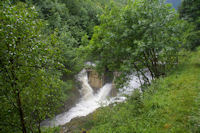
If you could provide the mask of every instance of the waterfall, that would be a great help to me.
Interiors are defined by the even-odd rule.
[[[85,100],[90,97],[93,97],[93,90],[89,84],[88,82],[88,78],[87,73],[85,69],[83,69],[78,75],[78,79],[81,83],[82,84],[81,87],[82,87],[80,91],[82,98],[82,99],[86,99]]]
[[[53,127],[54,126],[63,125],[69,122],[74,118],[78,117],[85,116],[95,111],[95,110],[103,105],[106,106],[110,104],[111,103],[122,102],[127,99],[125,95],[131,95],[133,91],[137,88],[140,88],[140,83],[138,77],[134,73],[130,76],[130,80],[127,86],[120,89],[116,97],[113,97],[108,99],[109,94],[112,88],[112,84],[110,83],[105,84],[102,88],[101,87],[97,93],[95,93],[89,84],[88,81],[87,71],[84,68],[78,75],[78,79],[81,83],[81,88],[80,92],[81,96],[80,101],[73,107],[68,111],[58,115],[53,118],[52,120],[48,119],[42,122],[41,125],[42,126],[49,126]]]
[[[93,91],[93,90],[89,84],[88,82],[88,78],[87,73],[85,69],[83,69],[78,75],[78,79],[81,83],[81,88],[80,92],[81,94],[81,98],[79,102],[73,107],[68,111],[58,115],[53,118],[52,120],[48,119],[42,122],[41,125],[42,126],[49,126],[53,127],[54,126],[63,125],[71,121],[71,119],[78,117],[85,116],[91,113],[101,106],[103,104],[108,104],[107,96],[108,96],[112,88],[112,84],[110,83],[106,84],[101,88],[99,90],[95,95]]]

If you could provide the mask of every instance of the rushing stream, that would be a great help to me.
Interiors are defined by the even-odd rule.
[[[127,98],[123,95],[130,95],[134,90],[135,89],[140,87],[140,83],[138,77],[133,74],[129,82],[129,85],[126,87],[119,89],[119,92],[116,97],[110,97],[109,99],[109,94],[112,88],[112,84],[110,83],[105,84],[102,88],[101,87],[97,93],[94,93],[92,88],[91,87],[88,82],[88,78],[87,73],[85,69],[83,69],[78,75],[78,79],[81,83],[82,84],[81,87],[82,87],[80,91],[81,95],[81,98],[77,104],[68,111],[63,113],[56,116],[52,119],[48,119],[42,122],[41,125],[42,126],[49,126],[53,127],[54,126],[63,125],[69,122],[74,118],[78,117],[85,116],[93,112],[98,108],[102,106],[106,106],[110,104],[110,103],[121,102],[125,100]]]

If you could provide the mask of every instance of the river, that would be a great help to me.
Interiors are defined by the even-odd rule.
[[[112,83],[108,83],[106,84],[101,88],[100,88],[98,92],[94,93],[94,92],[91,86],[89,85],[88,80],[87,72],[84,68],[78,75],[78,79],[81,83],[81,87],[80,91],[81,97],[78,103],[73,106],[69,111],[62,113],[56,116],[52,119],[48,119],[42,122],[41,125],[42,126],[48,126],[52,127],[60,125],[63,125],[69,122],[74,118],[83,116],[87,116],[89,114],[93,112],[97,109],[102,106],[106,106],[112,103],[121,102],[125,101],[126,100],[126,96],[124,95],[131,95],[133,91],[137,88],[140,88],[140,84],[139,79],[135,74],[133,74],[130,76],[130,80],[128,84],[128,86],[121,88],[118,93],[117,96],[113,97],[110,97],[109,94],[111,91],[112,87]]]

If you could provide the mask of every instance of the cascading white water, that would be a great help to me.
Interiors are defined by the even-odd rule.
[[[83,85],[81,85],[82,87],[80,91],[81,95],[81,98],[79,102],[67,112],[65,112],[56,116],[56,117],[51,120],[46,120],[41,123],[42,126],[54,126],[63,125],[68,122],[72,119],[76,117],[86,116],[87,115],[91,113],[101,106],[103,104],[108,104],[107,96],[108,96],[112,88],[112,84],[106,84],[95,94],[94,95],[93,90],[91,87],[88,82],[88,78],[87,73],[85,69],[83,69],[78,75],[78,79],[81,83]]]
[[[89,97],[93,97],[93,90],[89,84],[88,82],[88,78],[87,73],[85,69],[83,69],[78,75],[78,80],[81,82],[82,86],[81,90],[80,91],[82,98],[82,99],[86,99],[85,100],[89,98]]]
[[[88,78],[87,73],[85,69],[83,69],[78,75],[78,79],[81,83],[82,84],[81,87],[82,87],[80,91],[81,95],[81,98],[79,102],[73,107],[68,111],[58,115],[51,120],[46,120],[41,123],[41,126],[49,126],[53,127],[54,126],[63,125],[69,122],[74,118],[78,117],[85,116],[91,113],[103,105],[108,105],[111,103],[119,102],[123,102],[127,98],[123,95],[131,95],[134,90],[135,89],[140,87],[140,83],[138,78],[135,74],[131,75],[129,83],[130,84],[126,87],[119,89],[119,92],[116,97],[113,97],[109,99],[107,98],[112,88],[112,84],[110,83],[105,84],[102,88],[100,88],[98,92],[95,95],[93,91],[93,90],[89,84],[88,82]]]

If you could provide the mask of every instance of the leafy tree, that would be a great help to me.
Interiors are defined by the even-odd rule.
[[[92,60],[97,61],[97,68],[101,71],[106,71],[106,70],[122,72],[121,76],[123,80],[119,83],[123,83],[125,77],[131,72],[136,71],[139,75],[143,75],[144,80],[148,83],[148,79],[145,75],[147,69],[150,72],[153,79],[162,76],[176,64],[178,60],[177,58],[179,49],[182,47],[183,43],[184,33],[184,27],[185,23],[181,20],[179,20],[178,15],[175,10],[168,5],[166,5],[164,1],[160,0],[136,0],[133,2],[129,2],[126,7],[120,9],[113,5],[112,9],[107,9],[105,13],[101,17],[101,22],[100,26],[95,27],[95,31],[90,44],[86,47],[86,51],[89,51],[89,56]]]
[[[62,97],[61,89],[60,89],[63,83],[60,79],[61,74],[60,70],[64,69],[62,63],[61,65],[60,48],[56,35],[57,34],[53,34],[48,37],[42,36],[41,31],[42,26],[43,28],[43,22],[37,18],[37,14],[33,7],[28,9],[24,3],[19,3],[16,5],[11,5],[6,2],[0,2],[0,6],[4,8],[0,8],[0,40],[1,44],[0,53],[0,102],[1,100],[0,109],[0,128],[1,132],[19,132],[20,130],[24,133],[31,132],[36,132],[37,128],[40,133],[40,122],[48,116],[48,117],[55,113],[55,109],[58,107]]]

